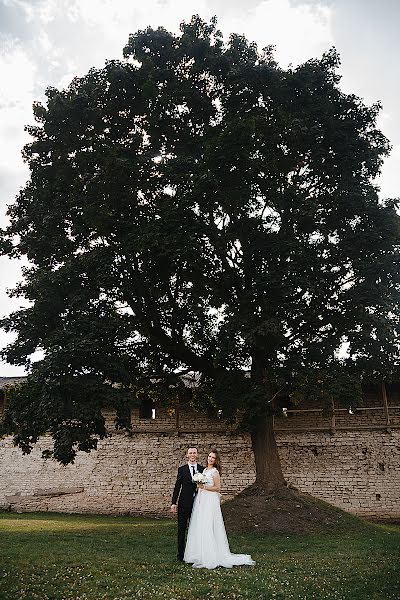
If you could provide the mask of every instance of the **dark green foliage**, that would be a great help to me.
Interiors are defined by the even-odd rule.
[[[56,439],[56,457],[64,463],[73,459],[75,448],[86,449],[96,443],[92,435],[105,435],[101,407],[116,406],[120,425],[127,425],[128,406],[151,380],[169,382],[162,395],[170,401],[178,373],[191,370],[201,374],[201,385],[192,401],[211,410],[222,408],[227,419],[245,415],[244,424],[249,427],[262,415],[274,410],[274,395],[283,388],[299,400],[309,390],[321,389],[320,400],[328,404],[334,396],[354,405],[360,395],[360,378],[392,377],[398,361],[399,225],[395,201],[380,202],[373,181],[390,146],[375,124],[379,106],[367,107],[360,99],[339,90],[338,57],[333,50],[294,69],[283,70],[274,62],[270,47],[261,52],[241,36],[232,35],[225,45],[213,20],[209,25],[194,16],[177,37],[162,29],[140,31],[128,39],[123,62],[113,61],[75,81],[65,90],[47,89],[47,105],[35,105],[36,126],[28,128],[34,140],[23,149],[32,175],[10,209],[11,226],[2,235],[3,252],[30,259],[24,281],[15,291],[32,303],[3,320],[2,327],[19,335],[3,354],[13,364],[24,364],[36,348],[44,350],[45,360],[31,366],[31,376],[9,404],[2,431],[17,432],[17,441],[26,451],[41,432],[50,431]],[[349,356],[339,360],[338,351],[347,340]]]

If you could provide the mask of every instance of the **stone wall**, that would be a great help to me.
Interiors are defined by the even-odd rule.
[[[222,422],[188,410],[180,412],[178,434],[176,414],[158,407],[155,419],[139,419],[138,412],[133,412],[132,421],[136,431],[132,437],[113,428],[113,414],[107,414],[112,436],[99,442],[98,450],[88,454],[80,453],[73,465],[62,467],[52,461],[41,460],[41,450],[51,447],[51,439],[44,436],[30,456],[23,456],[20,450],[13,447],[11,437],[0,440],[0,507],[17,511],[96,512],[115,514],[145,513],[167,515],[178,464],[182,464],[188,444],[197,446],[202,462],[212,447],[218,447],[222,455],[224,470],[222,477],[223,499],[230,498],[255,480],[255,471],[249,436],[226,429]],[[278,445],[285,477],[289,484],[351,512],[364,516],[396,519],[400,518],[400,411],[397,397],[389,397],[392,428],[388,427],[383,407],[372,398],[368,406],[378,410],[357,412],[354,416],[339,411],[332,430],[332,419],[313,412],[289,413],[288,417],[276,419],[275,425]]]
[[[278,433],[278,444],[284,472],[287,481],[294,484],[300,490],[311,494],[354,514],[383,519],[400,519],[400,429],[389,431],[343,431],[332,434],[320,432],[300,433]]]

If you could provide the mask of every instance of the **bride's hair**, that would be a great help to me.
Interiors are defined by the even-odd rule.
[[[216,459],[214,465],[214,466],[218,471],[221,476],[221,469],[222,471],[221,464],[221,458],[219,453],[217,449],[211,449],[209,453],[210,454],[211,453],[215,454]],[[208,463],[207,459],[206,462],[206,466],[207,468]]]

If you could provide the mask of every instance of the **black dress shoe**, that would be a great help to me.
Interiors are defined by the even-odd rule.
[[[177,559],[179,562],[183,562],[184,561],[183,557],[178,555],[177,558]]]

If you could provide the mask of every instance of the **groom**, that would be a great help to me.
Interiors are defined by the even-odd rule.
[[[204,467],[197,463],[198,453],[196,447],[189,447],[186,454],[187,460],[187,464],[183,465],[178,468],[177,478],[172,496],[171,513],[178,513],[178,549],[177,560],[183,561],[185,545],[185,537],[188,524],[192,510],[195,495],[198,487],[191,481],[195,472],[203,472]]]

